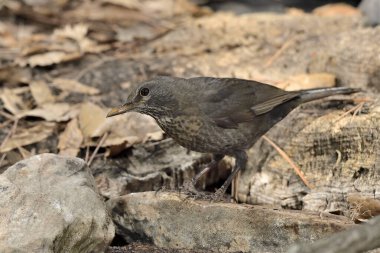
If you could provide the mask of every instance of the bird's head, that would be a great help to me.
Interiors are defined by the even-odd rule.
[[[175,78],[169,77],[159,77],[143,83],[132,90],[128,97],[126,102],[122,105],[118,107],[112,108],[110,112],[106,116],[110,117],[132,111],[150,115],[154,117],[165,115],[169,113],[177,107],[178,103],[175,98],[173,89],[175,89],[176,83]]]

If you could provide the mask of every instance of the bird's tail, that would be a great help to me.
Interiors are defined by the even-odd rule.
[[[321,88],[305,90],[301,91],[300,98],[302,102],[302,103],[311,101],[334,95],[345,94],[350,94],[354,93],[359,92],[362,90],[357,88],[337,87],[333,87],[335,88]]]

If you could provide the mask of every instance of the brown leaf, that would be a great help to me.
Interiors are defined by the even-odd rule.
[[[140,10],[143,6],[141,2],[138,0],[101,0],[101,2],[111,4],[117,5],[123,7],[130,9]]]
[[[54,86],[63,91],[64,91],[87,94],[92,95],[99,94],[100,91],[96,88],[85,85],[75,80],[67,79],[57,78],[52,81],[52,82]]]
[[[10,112],[14,115],[16,115],[23,110],[26,109],[25,103],[23,102],[21,97],[16,94],[17,93],[13,90],[5,88],[1,90],[0,97],[3,102],[4,106],[4,108]]]
[[[4,144],[0,149],[1,153],[9,151],[15,148],[24,146],[39,142],[45,139],[51,135],[52,134],[55,127],[55,123],[49,122],[40,122],[38,123],[32,127],[27,129],[20,129],[6,142]]]
[[[29,84],[30,89],[33,97],[37,104],[37,105],[41,106],[44,104],[49,103],[53,103],[55,100],[54,96],[52,94],[50,89],[47,84],[43,81],[34,81]]]
[[[162,130],[159,128],[154,119],[149,116],[131,112],[117,117],[107,118],[105,124],[98,128],[102,129],[102,133],[109,132],[109,134],[107,138],[101,146],[103,147],[118,146],[124,145],[124,148],[131,146],[137,143],[141,143],[150,140],[158,140],[163,137]],[[91,142],[87,145],[95,146],[97,142]]]
[[[370,197],[362,196],[358,194],[350,194],[347,198],[347,200],[350,206],[350,208],[352,212],[352,217],[355,221],[356,220],[368,219],[378,215],[380,215],[380,200],[376,199]]]
[[[324,87],[334,87],[336,83],[335,81],[336,79],[335,75],[327,73],[313,73],[311,74],[303,74],[292,76],[287,80],[284,82],[279,84],[278,86],[289,91],[295,90],[308,89]]]
[[[47,66],[58,63],[63,62],[65,58],[67,53],[60,51],[50,51],[52,52],[48,52],[40,54],[33,55],[28,58],[24,58],[18,59],[16,61],[19,66],[24,67],[28,65],[32,67],[39,66]]]
[[[101,108],[98,106],[92,103],[83,103],[80,109],[79,116],[79,125],[84,137],[86,138],[99,137],[105,132],[104,125],[105,127],[106,117],[106,111]]]
[[[38,108],[20,113],[16,116],[20,117],[24,117],[27,116],[43,118],[47,121],[55,121],[57,122],[66,121],[78,115],[78,108],[69,104],[65,103],[54,103],[50,104],[44,104],[39,108]]]
[[[336,15],[345,16],[355,16],[360,15],[360,11],[356,8],[348,4],[342,3],[337,3],[335,4],[328,4],[318,7],[311,12],[315,15],[322,16],[338,16]]]
[[[80,149],[80,147],[83,141],[83,136],[81,131],[79,128],[78,120],[75,118],[69,122],[66,127],[59,137],[58,149],[60,149],[59,154],[71,156],[77,156],[78,153]]]

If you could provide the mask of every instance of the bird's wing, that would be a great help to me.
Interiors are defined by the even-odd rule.
[[[266,113],[270,111],[277,106],[298,96],[299,92],[287,92],[270,85],[265,84],[254,81],[230,78],[219,78],[199,77],[197,78],[188,79],[190,83],[195,86],[199,86],[200,98],[202,102],[198,105],[202,113],[208,118],[222,128],[237,128],[239,123],[248,122],[252,121],[257,116]]]

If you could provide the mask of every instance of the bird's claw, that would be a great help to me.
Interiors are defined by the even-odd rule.
[[[215,193],[211,195],[211,201],[213,202],[217,202],[221,201],[225,199],[224,194],[225,196],[225,190],[222,188],[218,188],[220,189],[217,189]]]

